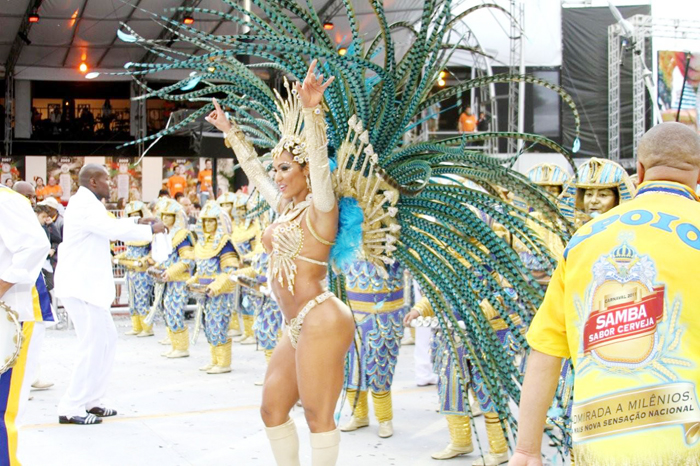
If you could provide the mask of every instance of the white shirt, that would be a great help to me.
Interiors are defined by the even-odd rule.
[[[34,321],[32,294],[32,289],[40,273],[50,248],[50,243],[34,212],[28,199],[11,189],[0,185],[0,279],[14,284],[1,299],[19,314],[20,321]]]
[[[63,242],[59,245],[58,260],[55,275],[55,295],[60,298],[76,298],[107,310],[115,299],[115,291],[110,250],[110,240],[135,241],[149,241],[152,237],[151,225],[139,225],[131,218],[116,219],[109,216],[105,207],[90,190],[81,186],[75,195],[71,197],[64,216]]]

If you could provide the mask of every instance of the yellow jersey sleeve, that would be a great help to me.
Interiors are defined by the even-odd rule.
[[[527,341],[532,348],[542,353],[557,357],[570,358],[570,354],[566,330],[565,317],[565,293],[564,289],[565,267],[565,260],[561,259],[553,275],[546,292],[545,297],[529,328],[527,335]]]

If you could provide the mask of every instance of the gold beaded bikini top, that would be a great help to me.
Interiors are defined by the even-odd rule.
[[[300,254],[304,243],[304,232],[301,226],[302,216],[304,216],[308,230],[317,241],[327,246],[333,246],[334,242],[323,239],[314,229],[309,218],[308,209],[311,203],[310,197],[293,207],[291,202],[273,225],[269,227],[272,231],[272,252],[270,258],[271,269],[273,277],[283,286],[286,278],[287,288],[294,295],[294,284],[297,271],[295,260],[299,259],[314,264],[327,267],[327,262],[311,259]]]

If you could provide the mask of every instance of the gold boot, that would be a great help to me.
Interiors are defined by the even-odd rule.
[[[166,336],[162,339],[158,341],[158,344],[164,345],[168,346],[172,344],[171,338],[172,332],[167,326],[166,329]]]
[[[208,371],[212,369],[217,363],[217,355],[215,351],[215,346],[210,344],[211,363],[208,364],[199,368],[200,371]]]
[[[266,358],[266,363],[269,365],[272,355],[274,350],[264,350],[265,360]]]
[[[171,332],[171,338],[173,342],[173,350],[166,356],[169,358],[180,358],[189,357],[189,338],[188,327],[184,327],[182,330],[175,332]]]
[[[497,466],[508,462],[508,446],[497,414],[493,413],[484,413],[486,428],[490,452],[480,459],[474,461],[472,466]]]
[[[393,425],[392,421],[393,417],[392,400],[390,391],[385,391],[381,392],[372,392],[373,403],[376,417],[379,422],[378,436],[382,438],[387,438],[393,436]]]
[[[146,316],[139,316],[140,322],[141,322],[142,332],[137,335],[137,337],[144,337],[153,336],[154,334],[153,330],[152,325],[146,325],[145,320]]]
[[[250,315],[243,315],[243,338],[238,342],[242,345],[249,345],[256,344],[256,340],[254,334],[253,328],[254,322],[254,316]]]
[[[216,365],[206,371],[209,374],[218,374],[231,372],[231,348],[232,344],[230,339],[225,344],[216,346],[214,347],[214,351],[216,355]]]
[[[230,322],[227,335],[230,337],[234,337],[242,335],[240,326],[240,322],[238,313],[234,311],[232,313]]]
[[[125,332],[125,335],[137,335],[141,333],[143,329],[142,328],[141,323],[140,316],[136,315],[132,315],[131,317],[132,325],[132,329],[129,331]]]
[[[352,389],[347,389],[347,397],[349,405],[354,409],[351,420],[346,424],[340,427],[340,431],[347,432],[354,431],[358,429],[369,425],[369,419],[368,414],[369,410],[368,403],[368,391],[360,391]],[[355,401],[357,398],[357,404]]]
[[[446,415],[450,437],[450,444],[444,449],[431,455],[432,459],[441,460],[450,459],[455,457],[473,452],[474,448],[472,444],[472,431],[470,418],[466,415]]]

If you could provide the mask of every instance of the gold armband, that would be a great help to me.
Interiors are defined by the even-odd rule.
[[[421,317],[434,317],[435,315],[434,311],[427,297],[423,296],[414,306],[413,309],[417,310]]]
[[[236,284],[230,278],[228,274],[220,274],[216,276],[215,280],[208,285],[208,288],[212,290],[215,297],[221,294],[223,294],[234,292]]]
[[[172,265],[166,269],[167,276],[169,282],[176,282],[185,281],[190,278],[188,271],[189,268],[187,264],[183,262],[179,262]]]

